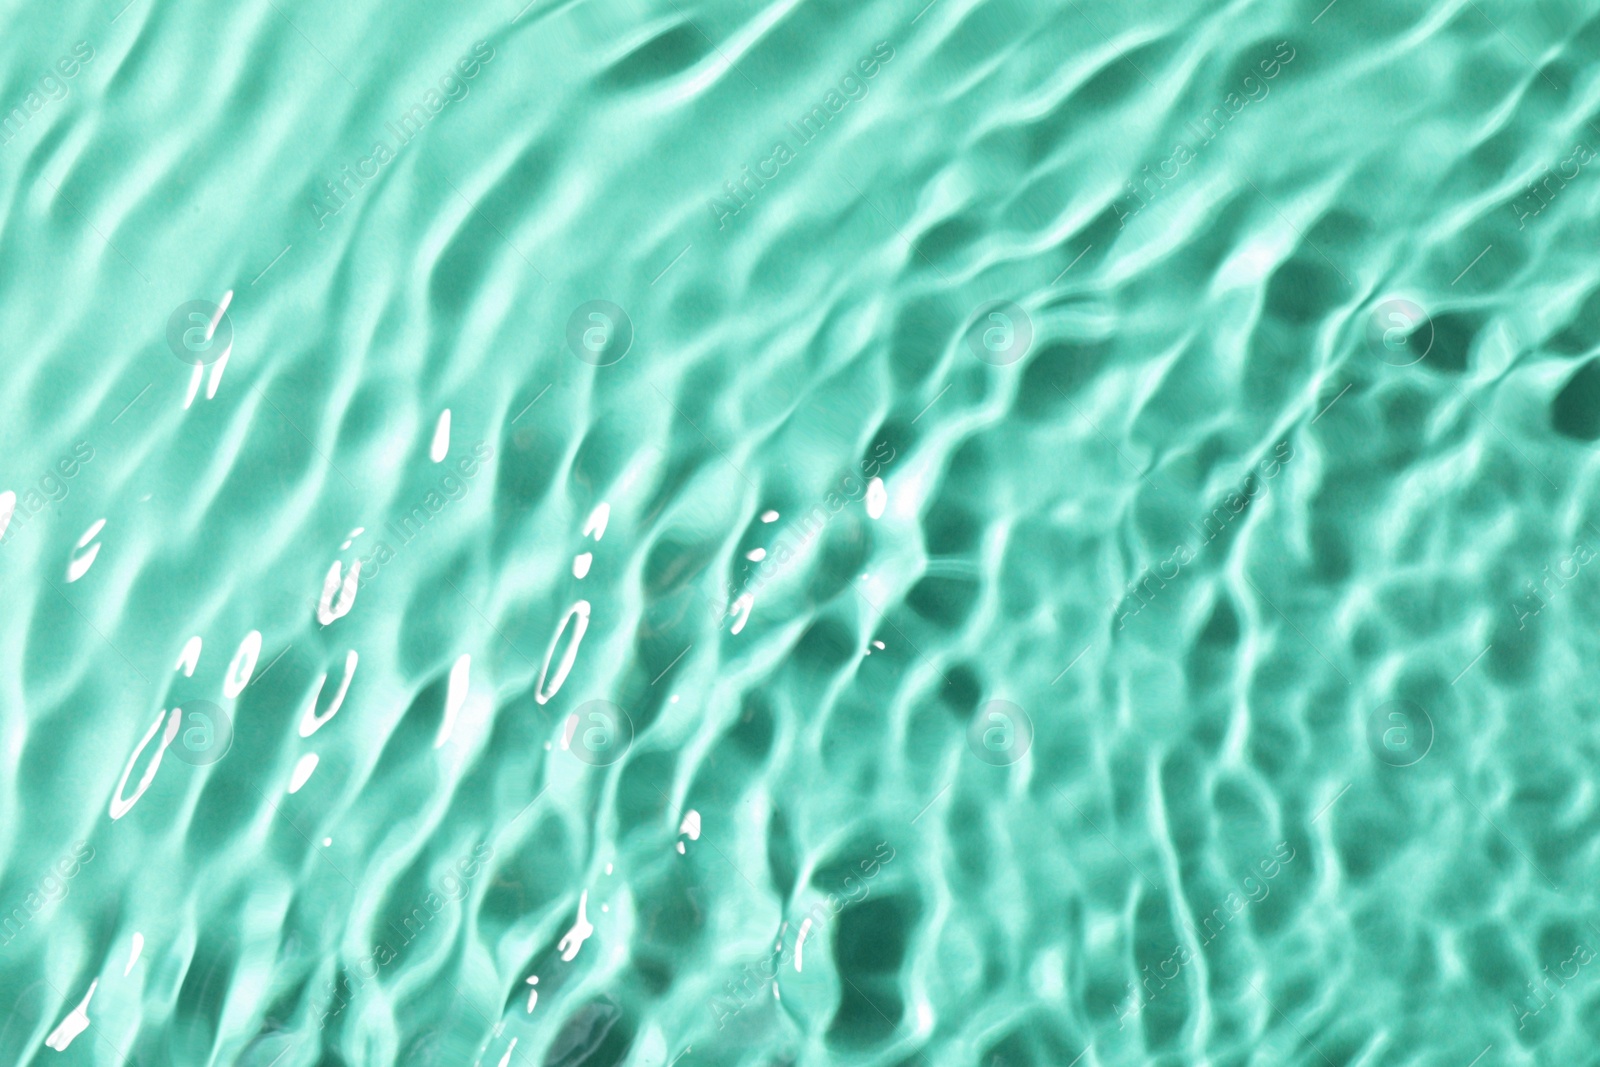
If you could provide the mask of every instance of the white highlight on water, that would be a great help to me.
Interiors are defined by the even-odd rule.
[[[262,642],[261,631],[253,630],[246,635],[231,661],[224,678],[223,691],[224,697],[230,699],[237,697],[249,682],[259,658]]]
[[[365,527],[356,527],[347,537],[340,547],[341,551],[346,550],[350,547],[356,537],[364,532]]]
[[[313,692],[302,714],[298,729],[300,738],[308,738],[337,713],[348,690],[358,663],[358,653],[352,649],[347,654],[341,684],[327,712],[319,716],[317,712],[317,705],[327,678],[326,671],[319,677]]]
[[[568,610],[550,643],[542,669],[536,695],[536,702],[541,705],[547,703],[560,689],[571,669],[589,623],[591,604],[586,600],[579,600]],[[577,620],[574,632],[548,691],[546,691],[546,680],[552,660],[569,623],[575,616]]]
[[[577,955],[583,944],[594,932],[594,927],[586,919],[586,906],[588,890],[584,890],[581,895],[577,918],[575,924],[562,938],[558,944],[558,948],[562,953],[562,961],[571,962]]]
[[[602,539],[608,523],[610,514],[610,506],[608,502],[602,502],[590,514],[581,531],[581,536],[588,536],[593,532],[594,541],[598,542]]]
[[[467,697],[470,677],[471,658],[470,654],[462,654],[454,663],[450,672],[444,716],[434,744],[435,748],[442,747],[448,740],[453,730],[459,712]]]
[[[519,1039],[514,1037],[511,1041],[510,1045],[499,1063],[498,1067],[509,1067],[513,1053]]]
[[[231,302],[233,295],[233,289],[225,292],[207,329],[206,338],[209,341]]]
[[[143,933],[135,932],[132,936],[132,941],[130,955],[124,970],[124,977],[128,976],[140,957],[144,943]]]
[[[305,784],[315,770],[319,762],[319,756],[315,753],[306,753],[297,763],[292,774],[288,792],[293,795]]]
[[[232,344],[231,338],[229,344],[211,364],[211,372],[206,394],[208,400],[215,397],[228,361],[231,356]],[[187,410],[192,404],[205,371],[205,364],[195,364],[187,390],[182,409]],[[210,341],[232,299],[233,290],[229,289],[224,295],[207,329],[206,340]]]
[[[590,552],[584,552],[575,557],[573,561],[573,573],[574,577],[581,580],[589,573],[594,555]]]
[[[762,514],[760,518],[763,523],[770,523],[776,521],[780,516],[778,511],[774,510],[768,510]]]
[[[754,594],[746,593],[737,598],[730,609],[730,613],[738,616],[730,631],[734,635],[739,634],[747,623],[754,601]]]
[[[232,345],[230,340],[229,345],[211,365],[211,372],[207,384],[206,396],[208,400],[214,398],[219,386],[228,361],[231,356]]]
[[[868,486],[865,500],[868,517],[875,520],[881,517],[887,504],[887,493],[882,478],[873,478]]]
[[[353,607],[357,593],[361,562],[358,558],[341,584],[341,563],[336,559],[327,573],[317,611],[318,622],[325,626],[347,614]],[[336,591],[338,596],[337,603],[334,599]]]
[[[746,558],[753,561],[761,561],[767,556],[766,548],[758,547],[747,553]]]
[[[537,989],[530,989],[527,1012],[532,1013],[536,1005],[538,997],[538,993]],[[539,980],[538,976],[532,976],[525,980],[531,986],[536,986]]]
[[[174,669],[184,669],[185,677],[192,677],[202,650],[202,640],[200,636],[196,635],[190,638],[181,652],[175,665]]]
[[[492,1044],[502,1036],[507,1022],[503,1019],[492,1028],[488,1038],[484,1041],[481,1049],[474,1061],[473,1067],[481,1067],[483,1056],[489,1049]],[[276,1067],[275,1063],[268,1067]]]
[[[204,365],[196,363],[193,368],[182,407],[187,410],[192,404],[204,375]]]
[[[67,570],[66,579],[68,583],[75,582],[87,572],[97,557],[102,544],[97,542],[82,557],[75,552]],[[106,518],[101,518],[88,529],[77,542],[76,549],[81,550],[100,533],[106,523]]]
[[[160,712],[128,760],[110,804],[109,813],[113,821],[119,819],[132,808],[147,790],[159,768],[162,756],[178,732],[181,721],[180,710],[174,707],[169,716],[166,708]],[[124,799],[123,794],[129,777],[137,760],[161,726],[164,717],[168,721],[159,748],[146,769],[132,797]]]
[[[92,981],[88,991],[79,1004],[46,1039],[46,1045],[58,1051],[65,1051],[77,1036],[83,1032],[91,1023],[87,1015],[87,1008],[98,984],[98,979]]]
[[[701,832],[701,817],[697,810],[691,809],[685,816],[680,825],[678,833],[687,835],[690,840],[698,840]],[[679,854],[686,854],[686,848],[684,842],[678,841],[676,847]]]
[[[438,463],[442,461],[448,453],[450,440],[451,418],[451,410],[447,408],[442,412],[437,421],[430,449],[430,457],[433,462]]]
[[[232,342],[230,338],[229,345],[212,364],[212,369],[207,388],[207,400],[214,398],[228,360],[231,355]],[[229,289],[223,296],[208,328],[206,338],[208,343],[231,302],[233,290]]]
[[[812,926],[812,919],[808,917],[802,923],[796,943],[795,962],[796,970],[798,974],[803,971],[803,947],[807,936]]]

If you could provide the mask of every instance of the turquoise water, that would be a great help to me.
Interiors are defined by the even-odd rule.
[[[740,5],[612,0],[455,5],[110,3],[10,7],[0,48],[5,340],[0,396],[0,1063],[479,1065],[1497,1065],[1589,1062],[1600,1034],[1594,704],[1600,515],[1588,505],[1600,428],[1600,276],[1593,254],[1600,6],[1574,2],[965,3]]]

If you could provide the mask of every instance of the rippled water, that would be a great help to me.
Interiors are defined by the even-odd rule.
[[[1588,1061],[1600,1032],[1596,682],[1600,273],[1594,253],[1600,5],[1574,2],[926,3],[387,5],[112,3],[11,7],[0,46],[6,356],[0,360],[0,752],[0,1064],[733,1065],[1561,1064]]]

